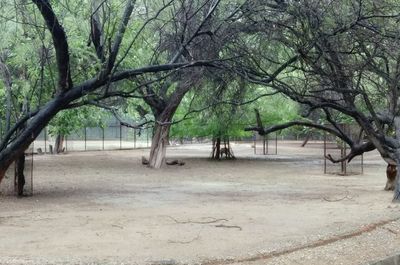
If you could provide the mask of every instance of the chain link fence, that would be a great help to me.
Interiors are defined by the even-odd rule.
[[[147,148],[151,146],[152,128],[140,129],[135,129],[122,126],[109,126],[104,128],[100,127],[85,127],[68,135],[64,136],[64,145],[65,151],[89,151],[112,150],[132,149],[139,148]],[[35,150],[40,152],[49,153],[53,151],[56,141],[56,137],[48,134],[48,130],[44,129],[34,142]]]

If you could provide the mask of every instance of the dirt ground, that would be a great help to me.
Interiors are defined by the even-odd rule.
[[[299,142],[279,142],[279,155],[254,155],[250,144],[237,144],[232,147],[238,160],[214,162],[207,159],[210,153],[210,145],[190,145],[168,148],[168,158],[181,158],[186,162],[186,166],[170,166],[157,171],[141,166],[140,157],[149,153],[147,149],[137,150],[94,152],[77,152],[64,155],[51,155],[35,156],[34,185],[34,196],[20,199],[0,196],[0,264],[154,264],[161,265],[184,264],[205,264],[209,265],[230,264],[365,264],[400,252],[400,208],[391,202],[392,193],[383,191],[385,180],[385,164],[375,152],[365,156],[364,174],[350,176],[328,175],[323,174],[322,144],[312,143],[301,149]]]

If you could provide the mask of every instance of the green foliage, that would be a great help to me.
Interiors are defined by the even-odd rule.
[[[62,135],[68,135],[82,128],[87,127],[103,127],[107,124],[104,123],[109,119],[110,116],[108,112],[100,110],[94,107],[81,107],[83,108],[67,110],[59,113],[54,117],[49,125],[49,134],[53,136]]]
[[[254,133],[244,131],[244,128],[256,125],[254,109],[258,109],[262,115],[262,120],[265,126],[282,123],[299,118],[297,103],[292,102],[280,94],[262,97],[255,101],[247,104],[237,106],[228,103],[238,103],[231,98],[221,99],[219,103],[199,113],[195,113],[188,116],[189,118],[172,126],[170,136],[174,138],[195,137],[221,137],[242,138],[251,137]],[[194,109],[201,109],[201,107],[195,108],[196,103],[193,102],[197,95],[192,94],[185,97],[175,116],[175,120],[181,120],[186,114]],[[249,87],[241,100],[244,103],[249,102],[258,97],[264,90],[259,87]],[[225,94],[235,94],[234,84],[226,90]],[[210,103],[201,99],[203,106]]]

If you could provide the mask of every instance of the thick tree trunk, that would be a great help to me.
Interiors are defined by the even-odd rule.
[[[64,145],[63,147],[65,137],[63,136],[65,135],[59,134],[58,134],[56,138],[55,145],[55,152],[58,154],[64,152]]]
[[[26,126],[16,138],[15,140],[10,143],[7,147],[0,151],[0,184],[6,172],[10,165],[20,157],[48,123],[62,108],[64,106],[72,100],[66,99],[60,96],[55,98],[46,104],[26,125]]]
[[[161,168],[161,166],[165,163],[166,149],[166,148],[168,144],[168,138],[170,127],[170,125],[156,125],[155,128],[154,135],[153,135],[151,148],[149,162],[149,167],[154,168]]]
[[[392,165],[388,164],[386,172],[387,177],[387,181],[386,185],[384,189],[385,190],[389,191],[390,190],[395,190],[396,182],[397,169],[396,165]]]

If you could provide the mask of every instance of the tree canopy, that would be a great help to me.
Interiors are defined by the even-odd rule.
[[[0,100],[4,107],[0,109],[0,181],[10,164],[18,158],[46,125],[52,122],[61,132],[84,117],[88,106],[105,109],[116,115],[123,105],[145,123],[152,123],[155,129],[150,156],[150,166],[159,167],[164,163],[166,143],[170,135],[227,136],[244,136],[244,127],[264,134],[298,125],[327,131],[340,138],[350,146],[351,152],[345,159],[350,160],[360,154],[376,149],[388,163],[395,165],[400,162],[399,78],[400,74],[399,34],[400,3],[390,0],[376,1],[370,0],[340,1],[242,0],[229,1],[217,0],[162,0],[156,1],[136,0],[59,0],[5,0],[0,3],[0,27],[4,38],[0,45]],[[365,136],[354,139],[338,125],[344,122],[356,123]],[[257,123],[253,111],[256,107],[264,120]],[[396,184],[395,199],[400,199],[400,184]],[[132,124],[140,127],[144,123]]]

